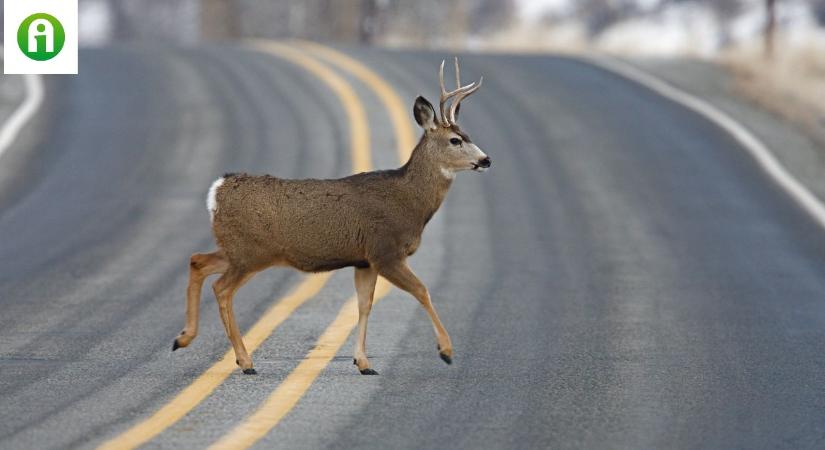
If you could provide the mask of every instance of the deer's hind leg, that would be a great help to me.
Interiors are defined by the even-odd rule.
[[[184,328],[180,335],[175,339],[172,350],[174,351],[180,348],[187,347],[197,336],[202,285],[206,277],[213,274],[225,272],[230,266],[220,250],[215,252],[202,254],[197,253],[190,256],[190,266],[189,281],[187,290],[186,307],[186,323]]]
[[[252,360],[245,347],[239,329],[235,320],[232,304],[234,296],[238,289],[256,273],[254,272],[245,271],[230,266],[222,276],[213,284],[213,288],[219,307],[220,315],[224,325],[226,333],[233,347],[236,357],[236,361],[243,371],[244,374],[255,374],[256,372],[252,364]]]

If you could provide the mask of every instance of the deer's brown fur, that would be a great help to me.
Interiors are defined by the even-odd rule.
[[[188,346],[196,335],[201,286],[205,277],[214,273],[222,274],[213,287],[220,306],[220,313],[240,366],[247,373],[254,373],[251,359],[245,349],[232,312],[232,298],[237,289],[257,272],[273,266],[289,266],[307,272],[319,272],[354,266],[356,290],[359,298],[359,336],[355,351],[355,362],[362,373],[373,374],[364,350],[367,318],[371,307],[376,277],[380,274],[398,287],[411,293],[424,307],[433,324],[442,358],[449,363],[452,357],[452,344],[432,305],[426,288],[407,266],[406,259],[418,249],[424,227],[441,205],[451,184],[455,172],[467,169],[482,170],[489,166],[489,159],[454,122],[454,114],[437,124],[434,107],[420,96],[414,107],[415,118],[425,131],[407,163],[398,169],[361,173],[340,179],[324,180],[313,179],[291,180],[266,175],[226,174],[210,195],[213,233],[219,250],[213,253],[191,255],[190,280],[187,296],[187,324],[172,349]]]

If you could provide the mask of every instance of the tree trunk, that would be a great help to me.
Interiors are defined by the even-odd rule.
[[[359,43],[366,45],[372,45],[375,41],[378,30],[378,7],[377,0],[362,0],[361,5],[361,16],[359,26]]]
[[[201,5],[200,31],[202,39],[217,40],[223,40],[238,37],[238,28],[236,10],[237,6],[234,1],[222,0],[202,0]]]
[[[775,6],[776,0],[766,0],[766,21],[764,37],[764,54],[767,59],[772,59],[774,54],[775,36],[776,23]]]

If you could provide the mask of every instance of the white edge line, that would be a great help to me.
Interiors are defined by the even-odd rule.
[[[22,129],[38,110],[42,102],[44,95],[44,89],[41,75],[25,74],[23,78],[26,92],[26,96],[23,101],[18,107],[0,127],[0,157],[14,141]],[[0,56],[4,48],[0,45]]]
[[[711,104],[627,63],[613,58],[601,57],[581,57],[587,62],[631,80],[706,117],[727,132],[750,153],[764,171],[800,205],[821,227],[825,228],[825,206],[814,194],[792,175],[787,170],[777,159],[764,143],[746,128],[726,113]]]

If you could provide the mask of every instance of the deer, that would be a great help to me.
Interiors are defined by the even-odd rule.
[[[221,274],[212,286],[225,330],[243,374],[256,374],[252,360],[245,347],[233,311],[233,298],[238,289],[257,273],[271,267],[291,267],[300,271],[314,273],[354,267],[354,282],[358,307],[358,332],[352,361],[362,375],[377,375],[366,355],[366,332],[378,275],[415,298],[425,310],[433,326],[440,358],[449,365],[453,358],[452,342],[433,305],[428,289],[409,267],[407,260],[419,247],[424,228],[440,207],[457,173],[466,170],[483,172],[491,167],[491,160],[456,123],[461,102],[481,87],[483,77],[467,85],[461,86],[459,63],[455,58],[456,89],[449,91],[445,89],[443,60],[439,70],[440,94],[440,118],[430,102],[422,96],[415,98],[412,115],[424,132],[407,161],[401,168],[364,172],[338,179],[283,179],[268,175],[226,174],[214,181],[207,194],[207,206],[217,250],[210,253],[195,253],[190,257],[185,326],[174,341],[172,351],[189,346],[197,335],[202,284],[207,276]]]

